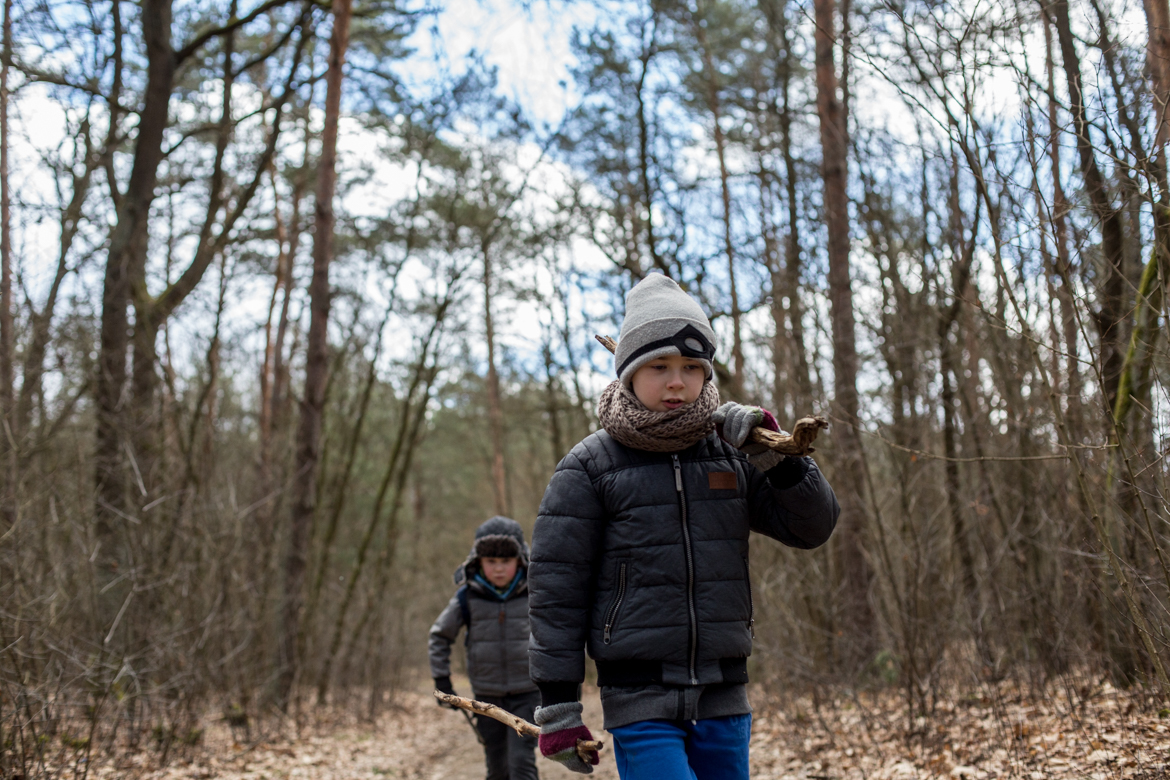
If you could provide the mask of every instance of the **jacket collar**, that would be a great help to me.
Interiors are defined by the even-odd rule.
[[[466,581],[467,587],[478,595],[503,602],[527,593],[528,583],[525,569],[520,569],[509,590],[502,594],[489,585],[484,583],[480,576],[472,575]]]

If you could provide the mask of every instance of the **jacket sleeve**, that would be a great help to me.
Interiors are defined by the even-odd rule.
[[[457,595],[452,597],[429,631],[428,652],[432,678],[450,677],[450,662],[451,646],[463,625],[463,618]]]
[[[811,458],[788,458],[766,473],[749,466],[749,505],[751,529],[793,547],[809,549],[822,545],[828,540],[835,526],[840,510],[835,494],[822,473]]]
[[[597,490],[580,458],[582,454],[579,447],[564,458],[555,471],[544,494],[533,532],[529,576],[531,635],[529,653],[531,679],[537,683],[580,683],[585,679],[584,653],[588,635],[594,582],[594,570],[605,524],[606,511]]]

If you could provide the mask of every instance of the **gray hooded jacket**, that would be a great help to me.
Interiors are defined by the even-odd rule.
[[[450,649],[461,628],[467,627],[466,641],[468,673],[475,696],[497,697],[534,691],[538,688],[529,677],[529,651],[528,583],[521,571],[521,580],[505,599],[475,579],[479,557],[519,557],[522,569],[528,568],[528,551],[521,526],[512,519],[496,516],[479,526],[470,555],[456,570],[455,581],[459,588],[430,629],[428,647],[432,678],[450,677]]]

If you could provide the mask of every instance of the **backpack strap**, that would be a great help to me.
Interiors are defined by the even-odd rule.
[[[470,645],[470,629],[471,623],[469,601],[469,589],[466,583],[457,590],[456,596],[460,609],[463,622],[465,626],[465,645]]]

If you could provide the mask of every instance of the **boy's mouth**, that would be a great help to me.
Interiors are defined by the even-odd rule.
[[[685,404],[684,400],[677,399],[667,399],[662,402],[668,409],[672,409],[677,408]]]

